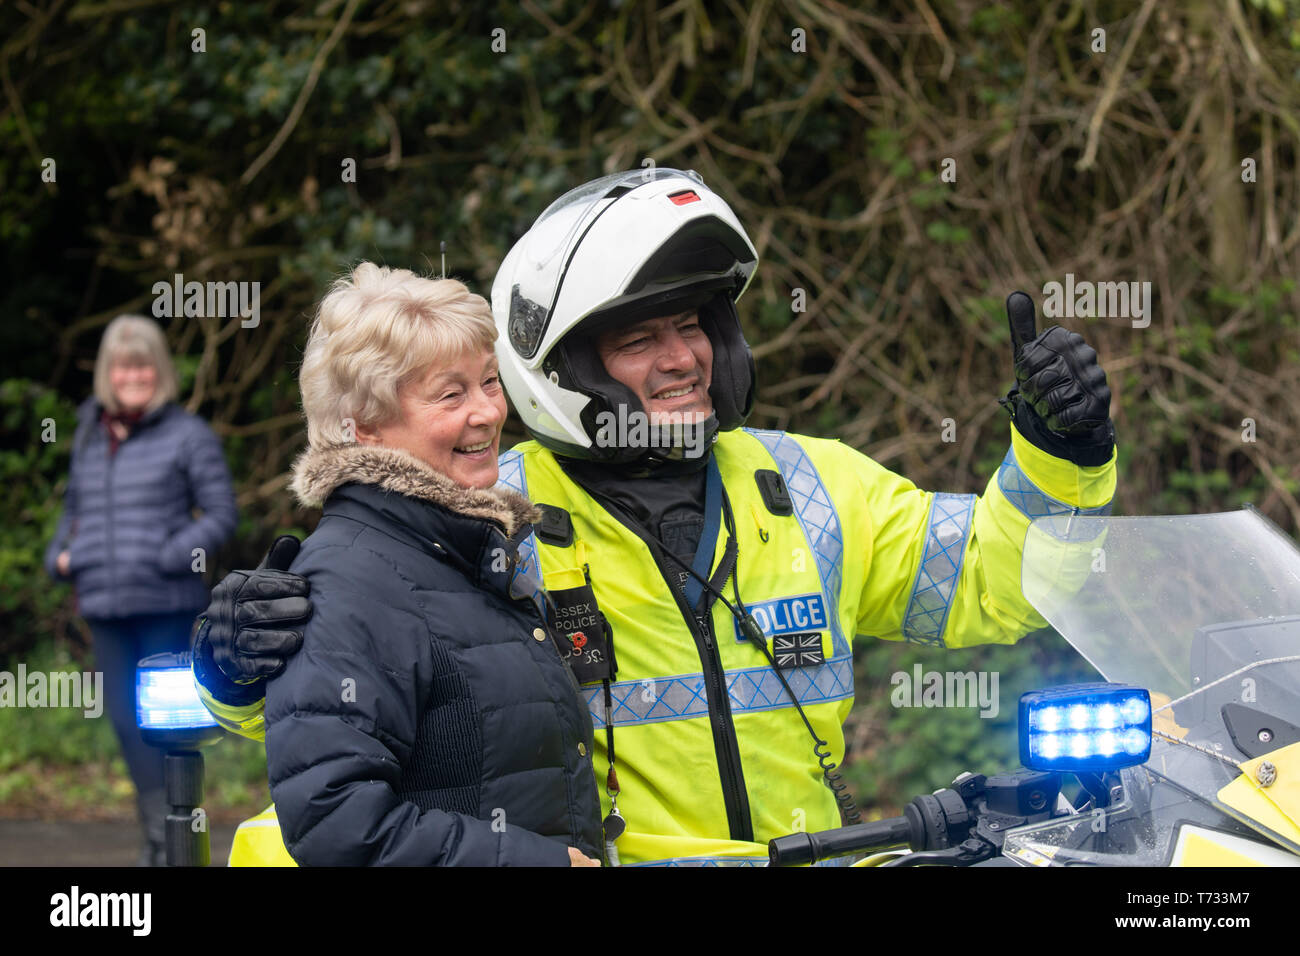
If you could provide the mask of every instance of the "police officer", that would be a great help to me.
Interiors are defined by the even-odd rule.
[[[544,588],[554,608],[555,644],[572,666],[597,728],[596,770],[603,786],[608,854],[624,863],[755,863],[766,859],[766,841],[792,831],[830,829],[855,812],[834,769],[845,751],[841,727],[853,701],[852,641],[860,635],[949,647],[1014,640],[1046,624],[1020,592],[1020,553],[1030,519],[1043,514],[1108,512],[1116,481],[1109,389],[1094,352],[1078,334],[1054,327],[1036,336],[1032,301],[1020,292],[1008,299],[1017,384],[1003,401],[1013,417],[1007,454],[982,496],[926,492],[840,442],[743,427],[754,400],[754,366],[734,306],[753,277],[758,254],[728,205],[693,173],[656,168],[617,174],[580,186],[552,204],[507,255],[492,290],[502,380],[532,439],[500,456],[501,481],[541,504],[545,515],[516,555],[521,585]],[[228,727],[257,736],[262,685],[299,646],[306,607],[304,582],[285,571],[293,544],[280,544],[281,555],[256,572],[234,572],[219,585],[195,646],[195,671],[208,706]]]

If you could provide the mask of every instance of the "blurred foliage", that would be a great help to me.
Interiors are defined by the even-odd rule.
[[[74,404],[47,386],[21,379],[0,381],[0,497],[4,519],[0,524],[0,663],[30,646],[39,635],[57,635],[65,646],[69,641],[74,616],[70,605],[71,587],[53,583],[43,569],[44,553],[58,522],[76,418]]]
[[[164,319],[186,386],[187,403],[221,433],[239,490],[240,532],[215,572],[255,562],[276,533],[313,527],[286,492],[287,467],[303,441],[294,381],[309,313],[329,280],[361,257],[436,274],[445,241],[448,271],[486,295],[498,262],[541,210],[568,187],[645,161],[696,170],[734,206],[763,260],[740,309],[761,375],[754,425],[836,436],[927,488],[980,491],[1005,451],[1008,424],[993,399],[1011,384],[1005,294],[1065,279],[1152,282],[1155,318],[1146,329],[1120,318],[1063,320],[1095,345],[1110,376],[1120,451],[1119,513],[1221,511],[1250,501],[1293,533],[1300,525],[1299,292],[1300,3],[1295,0],[1193,0],[1178,4],[1108,0],[847,4],[798,0],[602,4],[594,0],[497,5],[423,1],[31,3],[0,7],[6,89],[0,111],[1,370],[6,482],[0,573],[0,659],[51,643],[84,653],[67,589],[52,588],[38,565],[58,510],[73,405],[86,395],[100,332],[115,314],[151,310],[153,283],[183,272],[187,279],[261,281],[261,325],[244,330],[236,319]],[[918,660],[942,670],[946,656],[883,643],[861,647],[848,773],[868,801],[886,808],[944,782],[955,769],[1008,765],[1011,689],[1076,667],[1057,639],[1041,635],[1018,646],[958,653],[961,669],[999,668],[1004,712],[998,719],[888,707],[888,675]],[[40,418],[59,421],[59,443],[37,444]],[[957,442],[941,441],[943,419],[956,421]],[[57,182],[41,180],[43,159],[57,162]],[[1255,160],[1255,181],[1242,181],[1242,160]]]

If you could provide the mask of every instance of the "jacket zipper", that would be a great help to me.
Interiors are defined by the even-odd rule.
[[[533,621],[538,621],[547,633],[551,647],[556,653],[556,658],[567,676],[579,714],[576,730],[582,743],[582,723],[581,713],[584,699],[580,685],[570,663],[563,655],[556,639],[556,633],[549,620],[555,613],[555,604],[543,588],[541,592],[545,608],[539,609],[529,597],[520,598],[529,606]],[[576,847],[583,842],[583,833],[574,808],[574,799],[569,799],[570,834]],[[596,787],[596,806],[598,816],[600,811],[599,781],[595,776],[594,756],[589,748],[584,759],[590,761],[593,781]],[[608,865],[602,833],[596,843],[595,848],[602,863]],[[513,574],[517,567],[517,556],[511,559],[509,574]],[[507,583],[507,598],[511,594]],[[578,775],[574,775],[573,780],[576,784]],[[572,795],[572,786],[568,790]]]
[[[695,616],[678,584],[673,578],[660,554],[660,545],[636,522],[624,514],[623,509],[602,494],[582,486],[608,512],[644,542],[678,606],[683,619],[695,642],[705,681],[706,695],[718,769],[731,839],[753,843],[753,827],[741,765],[737,737],[731,712],[723,669],[707,616]]]
[[[695,641],[703,672],[710,720],[731,840],[753,842],[753,828],[738,748],[738,741],[731,712],[724,671],[712,633],[711,622],[708,617],[694,614],[658,553],[658,544],[646,538],[639,529],[633,528],[646,542],[659,570],[675,599],[683,618]]]
[[[738,749],[738,742],[731,713],[725,677],[716,646],[712,639],[711,620],[703,617],[694,617],[708,657],[704,669],[705,679],[714,685],[706,689],[710,708],[710,719],[713,726],[717,756],[728,817],[730,833],[733,840],[753,842],[753,829]],[[703,652],[700,659],[706,660]]]
[[[106,474],[106,487],[107,509],[105,525],[108,561],[108,572],[110,576],[109,587],[109,594],[117,592],[115,577],[116,569],[114,538],[115,508],[113,498],[113,472],[116,455],[109,453]],[[122,448],[119,443],[119,453]]]

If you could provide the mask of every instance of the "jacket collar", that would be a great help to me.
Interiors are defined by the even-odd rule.
[[[108,441],[106,428],[99,428],[102,416],[106,409],[100,401],[92,395],[79,405],[76,412],[78,420],[76,446],[79,450],[97,434],[105,435],[104,441]],[[131,429],[133,434],[161,422],[179,408],[176,402],[170,401],[142,416]]]
[[[338,488],[347,483],[370,485],[388,492],[429,502],[455,514],[493,522],[512,541],[521,530],[526,534],[533,522],[541,519],[540,511],[518,493],[503,488],[475,489],[459,485],[421,460],[403,450],[357,444],[309,448],[298,457],[292,468],[291,490],[304,507],[318,507]]]

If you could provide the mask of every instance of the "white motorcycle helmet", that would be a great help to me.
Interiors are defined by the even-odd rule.
[[[706,440],[743,424],[753,405],[754,363],[734,306],[757,268],[757,252],[729,206],[706,186],[697,174],[660,167],[616,173],[577,187],[551,204],[507,255],[492,285],[492,307],[499,334],[496,345],[503,385],[532,437],[564,457],[611,462],[632,462],[680,457],[680,450],[669,447],[611,447],[595,441],[600,414],[644,409],[633,392],[607,374],[594,346],[597,334],[611,327],[696,309],[714,351],[710,397],[715,411],[706,424]]]

